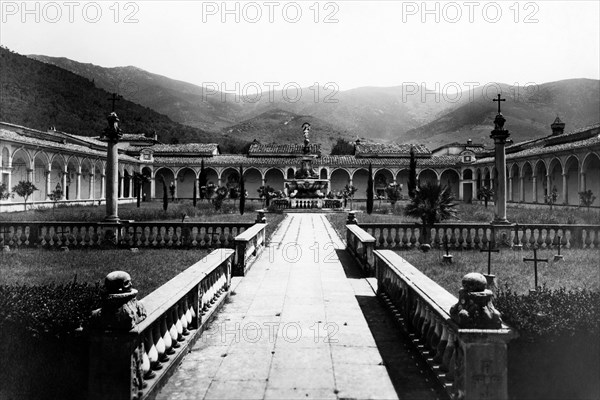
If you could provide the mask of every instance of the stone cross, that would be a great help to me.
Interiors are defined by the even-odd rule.
[[[117,95],[117,93],[112,93],[111,98],[107,99],[112,102],[112,112],[115,112],[115,102],[120,100],[124,97],[120,95]]]
[[[557,243],[558,255],[557,253],[554,257],[554,261],[559,261],[564,259],[563,255],[561,255],[561,236],[557,236]]]
[[[488,244],[487,249],[481,249],[480,252],[487,252],[488,254],[488,263],[487,274],[490,275],[491,275],[491,253],[499,253],[499,249],[492,249],[491,246],[491,242],[488,242]]]
[[[537,258],[537,246],[534,246],[533,249],[534,254],[533,258],[523,258],[524,263],[525,262],[529,262],[533,261],[534,263],[534,275],[535,289],[536,291],[538,287],[538,283],[537,264],[539,262],[548,262],[548,259],[541,259]]]
[[[448,242],[448,238],[444,231],[444,236],[443,240],[444,248],[446,254],[444,255],[443,256],[443,261],[444,263],[451,264],[452,262],[453,256],[449,254]]]
[[[497,99],[493,99],[494,102],[498,102],[498,114],[501,114],[501,103],[502,101],[506,101],[506,99],[501,99],[501,94],[497,94],[498,98]]]

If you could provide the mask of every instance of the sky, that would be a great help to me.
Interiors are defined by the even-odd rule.
[[[20,54],[39,54],[61,57],[108,67],[133,65],[151,72],[196,84],[233,91],[278,88],[288,85],[304,87],[329,84],[341,91],[366,86],[393,86],[416,83],[435,90],[466,90],[475,84],[482,85],[492,82],[523,85],[575,78],[600,79],[600,1],[416,1],[310,1],[122,1],[71,1],[39,2],[1,1],[0,44]]]

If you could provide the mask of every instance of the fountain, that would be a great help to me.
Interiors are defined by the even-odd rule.
[[[285,180],[285,192],[290,201],[291,208],[322,208],[322,200],[327,194],[329,182],[327,179],[319,179],[319,175],[313,168],[312,164],[314,156],[309,155],[310,149],[309,145],[310,141],[308,137],[310,130],[310,123],[304,123],[302,127],[304,136],[304,144],[303,151],[305,155],[301,160],[300,168],[296,172],[294,178]]]

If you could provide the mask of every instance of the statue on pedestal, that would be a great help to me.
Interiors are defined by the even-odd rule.
[[[113,110],[107,117],[108,126],[104,129],[103,133],[102,138],[106,138],[109,142],[116,142],[121,139],[123,135],[121,130],[118,125],[120,121],[116,113]]]

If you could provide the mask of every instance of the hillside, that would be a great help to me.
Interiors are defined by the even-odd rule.
[[[330,153],[332,146],[336,143],[339,138],[349,141],[354,141],[356,137],[347,132],[343,131],[329,123],[313,116],[303,115],[298,115],[287,111],[275,109],[263,113],[257,116],[223,130],[224,135],[235,137],[242,137],[247,140],[251,141],[255,139],[264,144],[303,143],[303,135],[301,127],[304,122],[309,122],[312,128],[309,137],[312,143],[316,143],[321,144],[321,148],[322,154],[326,155]]]
[[[221,94],[208,95],[203,87],[172,79],[132,66],[123,67],[107,68],[88,63],[82,63],[62,57],[52,57],[41,55],[29,55],[28,57],[57,66],[93,81],[98,87],[110,92],[117,92],[129,100],[147,107],[167,116],[176,122],[209,131],[217,132],[222,128],[239,122],[247,116],[242,109],[243,104],[232,101],[222,101]]]
[[[54,125],[58,130],[88,136],[97,136],[106,125],[105,116],[110,110],[109,93],[95,86],[90,80],[55,66],[37,61],[2,48],[0,48],[0,68],[2,72],[0,79],[1,94],[0,101],[0,120],[42,130]],[[237,150],[245,144],[241,140],[224,138],[221,135],[179,124],[151,109],[126,100],[120,100],[116,107],[124,131],[128,133],[146,133],[157,131],[160,141],[167,143],[174,142],[219,142],[225,150]]]
[[[532,90],[510,88],[506,85],[501,85],[503,96],[506,100],[502,105],[502,113],[507,119],[506,127],[511,133],[512,140],[518,142],[550,135],[551,133],[550,125],[558,114],[566,124],[566,131],[578,129],[600,121],[600,81],[587,79],[572,79],[542,84]],[[405,138],[409,142],[426,144],[432,149],[442,144],[457,141],[462,142],[470,138],[477,142],[491,144],[490,132],[493,128],[493,120],[497,112],[496,103],[492,104],[491,95],[486,97],[481,91],[476,91],[473,101],[462,105],[450,111],[433,121],[418,128],[407,132]]]

